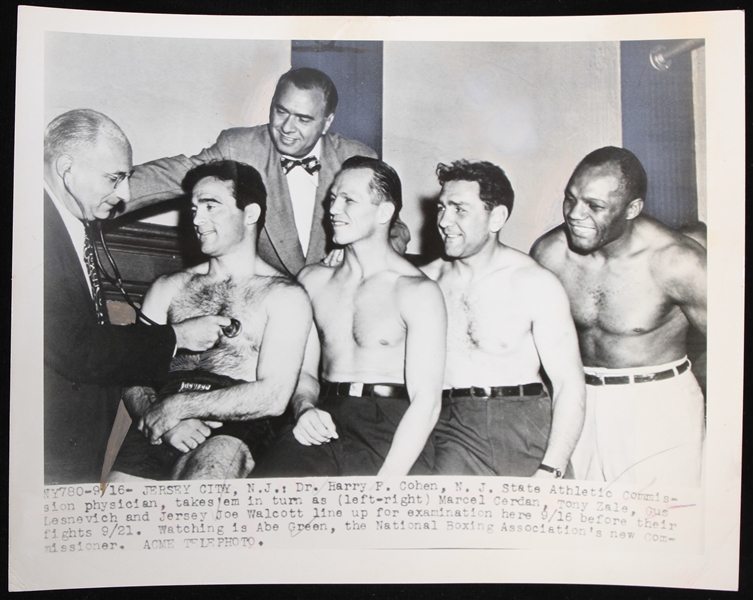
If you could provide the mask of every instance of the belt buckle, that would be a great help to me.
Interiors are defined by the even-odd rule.
[[[595,386],[601,386],[606,385],[602,376],[589,373],[586,373],[586,381],[588,385]]]
[[[349,395],[356,397],[361,397],[363,393],[363,389],[364,385],[362,382],[353,382],[349,384]]]
[[[471,386],[471,394],[474,398],[487,400],[492,397],[493,388],[486,386]]]

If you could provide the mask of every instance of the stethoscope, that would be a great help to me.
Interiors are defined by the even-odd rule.
[[[123,284],[121,274],[106,243],[103,231],[99,223],[94,223],[86,218],[82,203],[71,191],[63,176],[64,187],[77,204],[81,212],[84,226],[88,237],[93,240],[91,233],[92,229],[96,229],[98,237],[107,259],[113,271],[113,276],[105,269],[99,258],[99,254],[94,247],[93,254],[97,269],[109,283],[117,288],[126,302],[135,312],[138,318],[150,325],[158,326],[159,324],[145,315],[132,299]],[[241,324],[239,320],[232,318],[230,324],[221,328],[225,337],[233,338],[240,334]]]

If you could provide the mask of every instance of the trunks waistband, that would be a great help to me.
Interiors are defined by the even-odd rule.
[[[508,386],[453,388],[443,390],[442,395],[443,402],[460,397],[469,397],[481,400],[486,400],[499,398],[529,396],[537,396],[543,393],[545,389],[542,383],[538,382],[521,385]]]
[[[246,382],[244,381],[206,371],[196,369],[188,371],[174,371],[169,373],[168,380],[159,391],[159,397],[180,393],[197,392],[203,392],[231,387]]]
[[[355,382],[334,382],[322,381],[320,389],[320,397],[335,396],[370,397],[389,398],[409,400],[407,389],[404,384],[378,384]]]
[[[688,370],[692,364],[686,357],[675,362],[653,367],[642,367],[631,369],[585,368],[585,381],[587,385],[595,386],[636,384],[663,380],[679,376]]]

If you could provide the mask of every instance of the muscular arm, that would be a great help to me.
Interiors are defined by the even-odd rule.
[[[238,385],[225,389],[172,395],[152,407],[142,419],[141,428],[154,442],[183,419],[194,418],[222,421],[243,421],[282,414],[295,389],[301,367],[306,341],[312,323],[311,308],[305,292],[299,288],[286,288],[269,298],[267,303],[268,319],[263,335],[257,364],[256,381]]]
[[[295,393],[291,402],[296,422],[293,432],[295,438],[303,445],[319,445],[339,437],[334,423],[330,414],[317,408],[320,386],[317,376],[320,356],[320,346],[316,328],[312,326],[307,346],[304,363]]]
[[[427,279],[403,285],[398,292],[398,300],[401,314],[406,326],[405,380],[411,403],[395,433],[390,450],[378,474],[383,477],[407,475],[422,450],[437,421],[441,406],[442,381],[444,372],[446,341],[446,310],[441,292],[436,284]]]
[[[585,384],[576,331],[574,326],[566,293],[557,279],[551,273],[537,269],[520,295],[528,304],[532,313],[532,328],[533,338],[543,367],[552,382],[553,392],[553,406],[552,423],[546,452],[542,461],[546,465],[565,471],[568,461],[581,433],[585,414]]]
[[[652,268],[654,276],[670,298],[679,306],[690,323],[705,335],[707,331],[707,285],[706,256],[705,249],[697,243],[689,239],[687,242],[675,244],[658,252]]]

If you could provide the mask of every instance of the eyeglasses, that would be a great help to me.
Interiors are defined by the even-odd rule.
[[[110,180],[114,188],[116,188],[120,185],[127,179],[131,177],[134,171],[132,168],[129,172],[123,172],[111,173],[103,171],[91,165],[82,162],[83,165],[88,167],[102,174]]]

